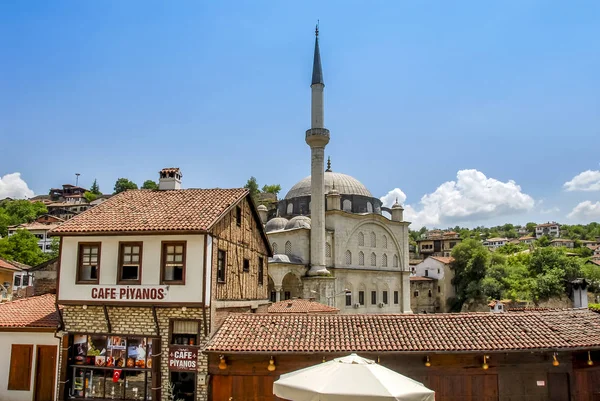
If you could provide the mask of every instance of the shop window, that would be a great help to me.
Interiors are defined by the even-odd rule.
[[[359,291],[359,304],[364,306],[365,304],[365,292],[363,291]]]
[[[375,291],[371,291],[371,304],[375,305],[376,303],[377,305],[377,292]]]
[[[156,381],[160,376],[160,340],[151,338],[133,336],[73,334],[69,337],[70,347],[68,365],[68,377],[65,385],[68,398],[88,399],[147,400],[157,399],[156,387],[160,387]],[[153,354],[153,344],[155,347],[156,355]]]
[[[249,259],[244,259],[243,262],[243,271],[245,272],[249,272],[250,270],[250,263]]]
[[[264,261],[263,257],[259,257],[258,260],[258,283],[259,285],[263,285],[264,279]]]
[[[382,302],[387,305],[388,303],[388,291],[383,291],[383,293]]]
[[[217,281],[221,283],[224,283],[226,279],[226,252],[222,250],[218,250],[217,261]]]
[[[141,284],[142,249],[142,242],[121,242],[119,248],[118,284]]]
[[[185,284],[186,247],[186,242],[162,242],[162,282],[165,284]]]
[[[12,344],[11,349],[10,364],[7,390],[16,390],[29,391],[31,379],[32,369],[33,345],[29,344]]]
[[[394,304],[399,304],[399,291],[394,291]]]
[[[100,253],[101,243],[97,242],[98,243],[79,243],[78,256],[77,283],[94,284],[98,284],[99,280]]]
[[[180,345],[197,345],[198,333],[199,328],[198,321],[190,320],[174,320],[172,323],[172,329],[171,344]]]

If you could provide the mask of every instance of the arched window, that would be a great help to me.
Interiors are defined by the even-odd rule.
[[[326,247],[325,254],[326,257],[331,257],[331,245],[328,243],[326,243]]]
[[[371,247],[376,247],[376,234],[373,232],[371,232],[370,237]]]
[[[359,265],[364,266],[364,254],[361,250],[359,253]]]
[[[343,199],[343,211],[350,212],[352,211],[352,204],[350,200],[349,199],[345,199],[344,201]]]
[[[288,203],[287,208],[287,214],[289,215],[293,214],[293,203]]]
[[[385,235],[383,235],[382,240],[382,247],[386,249],[387,249],[387,236]]]
[[[371,253],[371,266],[376,266],[377,262],[376,264],[376,255],[375,253]]]
[[[277,243],[273,242],[272,245],[273,254],[278,254],[278,247]]]
[[[382,259],[382,267],[387,267],[388,265],[388,261],[387,254],[383,254]]]
[[[360,246],[364,246],[364,234],[361,232],[359,232],[358,237],[358,245]]]
[[[373,207],[371,202],[367,202],[367,212],[369,213],[373,213]]]
[[[292,254],[292,245],[290,241],[287,241],[285,244],[285,254],[289,256],[290,255]]]
[[[398,256],[395,254],[393,257],[393,267],[398,267],[399,260],[398,262]]]
[[[345,259],[346,265],[351,265],[352,263],[352,254],[350,250],[347,250],[345,254]]]

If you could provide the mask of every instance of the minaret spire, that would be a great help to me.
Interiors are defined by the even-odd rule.
[[[329,141],[330,133],[324,126],[324,108],[323,93],[324,87],[319,45],[319,28],[317,23],[315,31],[315,48],[313,64],[313,71],[311,85],[311,128],[306,131],[306,143],[311,147],[311,203],[310,268],[308,274],[312,276],[330,274],[326,267],[325,252],[325,200],[324,169],[324,150]]]
[[[317,22],[315,33],[315,44],[313,66],[312,81],[311,85],[318,84],[322,84],[324,85],[322,69],[320,54],[319,43],[319,26]]]

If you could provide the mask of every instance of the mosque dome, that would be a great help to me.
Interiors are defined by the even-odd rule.
[[[265,231],[268,232],[280,230],[284,229],[288,223],[288,219],[281,217],[275,217],[267,222],[265,226]]]
[[[306,228],[310,229],[311,227],[311,220],[309,217],[305,216],[296,216],[289,220],[284,228],[287,229]]]
[[[334,187],[337,192],[342,195],[359,195],[371,198],[374,196],[371,193],[360,181],[353,177],[345,174],[328,171],[324,172],[325,189],[324,193],[326,194]],[[304,178],[294,185],[285,196],[285,200],[311,195],[311,176],[309,176]]]
[[[257,211],[268,211],[267,207],[264,205],[262,204],[257,207]]]

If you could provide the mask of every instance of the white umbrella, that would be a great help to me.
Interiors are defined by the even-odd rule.
[[[274,394],[278,397],[295,401],[352,401],[365,400],[434,401],[434,391],[428,389],[420,383],[375,363],[374,361],[352,354],[346,357],[338,358],[331,361],[282,375],[273,385]]]

